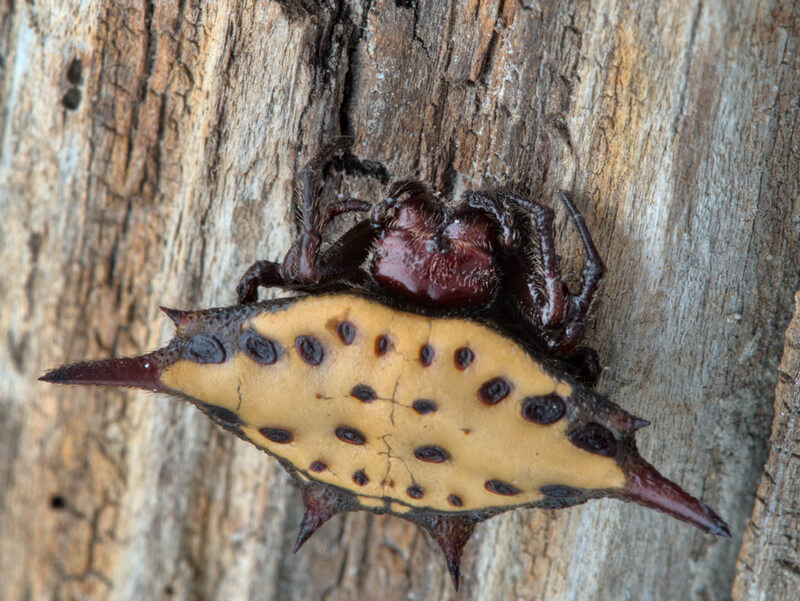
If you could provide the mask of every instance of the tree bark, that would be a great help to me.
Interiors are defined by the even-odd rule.
[[[221,1],[53,0],[0,3],[0,265],[0,522],[0,599],[482,599],[794,599],[800,580],[797,552],[797,487],[784,478],[797,469],[797,371],[785,360],[770,442],[778,361],[798,282],[800,210],[800,7],[792,1],[671,0],[653,3],[512,0],[343,0]],[[216,428],[191,407],[145,392],[51,387],[35,380],[45,369],[67,361],[145,352],[171,337],[158,305],[192,308],[233,304],[238,277],[256,258],[280,259],[293,235],[293,177],[323,143],[340,134],[353,135],[356,160],[328,177],[326,192],[381,199],[388,179],[418,177],[452,199],[466,188],[506,186],[553,204],[558,215],[560,251],[576,283],[584,255],[555,192],[570,190],[609,268],[588,337],[607,367],[598,389],[653,425],[638,436],[642,455],[729,520],[734,537],[721,541],[641,507],[605,500],[558,512],[518,510],[481,524],[465,552],[461,593],[454,593],[438,549],[408,522],[359,513],[333,519],[294,556],[290,552],[301,514],[299,494],[274,460]]]
[[[789,599],[796,596],[800,579],[800,481],[800,291],[795,296],[795,313],[786,334],[785,348],[779,368],[779,379],[776,389],[774,408],[775,413],[770,441],[770,452],[756,496],[752,518],[746,529],[737,567],[737,574],[732,597],[738,601],[767,601],[773,599]]]

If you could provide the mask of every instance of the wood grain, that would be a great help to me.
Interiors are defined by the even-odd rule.
[[[795,296],[795,313],[786,333],[784,352],[779,368],[779,379],[776,389],[774,408],[774,418],[770,440],[770,454],[763,470],[761,483],[756,494],[753,514],[745,532],[737,567],[737,576],[733,590],[733,599],[740,600],[790,599],[797,591],[800,584],[800,473],[800,291]]]
[[[785,455],[797,399],[784,391],[770,440],[778,362],[800,271],[800,58],[800,7],[792,1],[670,0],[654,3],[511,0],[342,0],[222,1],[52,0],[0,3],[0,265],[0,580],[0,599],[121,599],[602,599],[709,600],[795,597],[797,557],[766,545],[796,534],[796,501],[768,480]],[[157,306],[201,307],[234,303],[237,278],[255,258],[281,258],[292,236],[292,177],[322,143],[341,133],[354,136],[356,161],[330,175],[326,192],[380,199],[388,178],[420,177],[451,199],[468,187],[507,186],[557,206],[560,252],[575,282],[583,261],[578,240],[556,198],[557,189],[571,190],[609,267],[589,336],[607,367],[599,387],[615,401],[654,424],[640,435],[642,455],[728,518],[735,536],[722,542],[643,508],[606,500],[559,512],[516,511],[482,524],[465,552],[462,592],[452,591],[440,554],[426,537],[402,520],[355,514],[332,520],[295,556],[289,554],[301,514],[298,494],[274,461],[214,427],[192,408],[148,393],[56,388],[35,381],[44,369],[67,361],[142,352],[169,338],[170,328]]]

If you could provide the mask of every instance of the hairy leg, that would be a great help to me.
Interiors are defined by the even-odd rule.
[[[285,282],[280,264],[269,261],[257,261],[248,268],[241,278],[236,288],[238,301],[239,305],[254,302],[257,300],[258,295],[257,291],[259,286],[263,287],[284,286]]]
[[[587,261],[582,273],[581,289],[577,295],[572,295],[562,277],[555,242],[552,210],[533,201],[502,190],[470,191],[464,194],[464,205],[481,210],[492,216],[499,228],[499,243],[505,255],[503,265],[515,306],[536,330],[534,337],[553,351],[567,358],[577,350],[584,332],[586,318],[593,298],[605,269],[583,219],[567,195],[562,191],[562,199],[571,215],[587,255]],[[532,260],[531,243],[525,236],[516,236],[514,230],[515,220],[520,214],[531,220],[537,235],[539,264]],[[594,356],[595,366],[579,367],[588,374],[593,371],[597,372],[596,376],[587,375],[587,380],[596,379],[600,369]],[[585,352],[575,357],[576,364],[583,365]]]
[[[577,311],[585,316],[588,311],[595,293],[605,272],[605,266],[593,242],[583,217],[574,206],[566,192],[561,191],[562,200],[567,207],[572,217],[584,247],[587,256],[587,260],[582,273],[581,292],[574,297]]]
[[[561,193],[562,199],[570,212],[583,245],[587,258],[581,276],[581,285],[579,293],[575,295],[570,294],[568,300],[569,304],[567,316],[560,339],[554,350],[565,353],[572,352],[580,343],[584,334],[586,319],[589,313],[592,301],[605,271],[605,266],[592,240],[582,215],[577,211],[568,195],[562,191]]]
[[[552,210],[537,203],[502,190],[492,191],[470,191],[464,195],[467,206],[485,211],[494,218],[500,229],[500,244],[506,257],[507,276],[515,281],[514,286],[520,304],[544,330],[553,330],[559,328],[563,322],[567,308],[568,290],[561,276],[559,260],[555,247]],[[534,222],[538,240],[538,250],[541,266],[531,262],[529,241],[520,239],[514,232],[515,218],[521,212]]]
[[[327,145],[306,166],[299,175],[301,199],[298,216],[299,236],[292,244],[282,264],[268,261],[259,261],[253,264],[242,277],[237,287],[237,295],[240,303],[255,302],[258,286],[267,287],[278,286],[291,289],[312,291],[314,287],[329,285],[337,278],[357,279],[354,270],[360,269],[360,262],[356,263],[355,257],[365,257],[372,242],[363,225],[359,224],[353,228],[356,232],[344,234],[325,254],[320,252],[325,230],[336,216],[351,212],[367,212],[372,204],[353,198],[346,198],[323,208],[319,187],[320,172],[333,157],[350,146],[349,139],[339,139]]]

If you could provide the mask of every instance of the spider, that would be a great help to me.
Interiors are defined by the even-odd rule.
[[[571,215],[587,256],[578,294],[571,293],[563,278],[555,245],[552,209],[504,189],[467,190],[454,208],[435,196],[422,182],[407,180],[392,183],[385,198],[376,204],[349,197],[324,206],[321,200],[320,177],[323,167],[349,147],[347,138],[327,144],[300,172],[300,233],[281,262],[257,261],[245,272],[237,287],[239,304],[257,301],[257,287],[277,287],[310,293],[359,289],[388,303],[422,311],[430,310],[485,319],[553,359],[582,382],[593,385],[601,374],[596,350],[580,345],[593,297],[606,270],[583,219],[565,191],[559,195]],[[336,217],[353,211],[367,215],[323,252],[324,234]]]
[[[634,416],[568,375],[593,385],[599,372],[596,352],[580,345],[587,314],[604,269],[583,220],[566,194],[561,193],[588,255],[579,292],[572,295],[561,276],[554,243],[552,210],[504,190],[467,191],[455,207],[443,203],[418,181],[397,181],[377,205],[349,197],[324,206],[318,187],[323,166],[348,146],[339,140],[325,147],[301,172],[300,233],[282,263],[259,261],[248,270],[238,285],[239,305],[202,311],[164,310],[176,324],[176,335],[166,347],[137,357],[78,362],[50,371],[40,379],[55,383],[129,386],[164,392],[192,402],[217,424],[275,456],[303,489],[304,512],[295,550],[336,513],[362,509],[399,516],[426,530],[442,549],[455,589],[459,587],[461,552],[479,522],[516,507],[563,508],[608,495],[660,510],[718,536],[730,536],[727,525],[711,508],[659,474],[636,450],[635,433],[650,422]],[[334,218],[353,211],[366,215],[324,251],[323,237]],[[256,303],[258,286],[278,286],[312,295]]]

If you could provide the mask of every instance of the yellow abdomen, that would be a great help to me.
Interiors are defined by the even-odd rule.
[[[401,312],[352,294],[301,298],[279,309],[272,308],[242,321],[234,335],[238,348],[224,353],[222,362],[199,361],[190,353],[164,369],[159,382],[172,390],[236,415],[240,431],[254,444],[291,464],[302,479],[319,481],[352,492],[364,506],[401,514],[413,508],[429,508],[443,512],[460,512],[532,504],[544,498],[542,487],[568,487],[578,489],[622,489],[626,479],[614,459],[578,448],[567,436],[575,386],[550,374],[518,344],[484,325],[460,319],[429,317]]]

